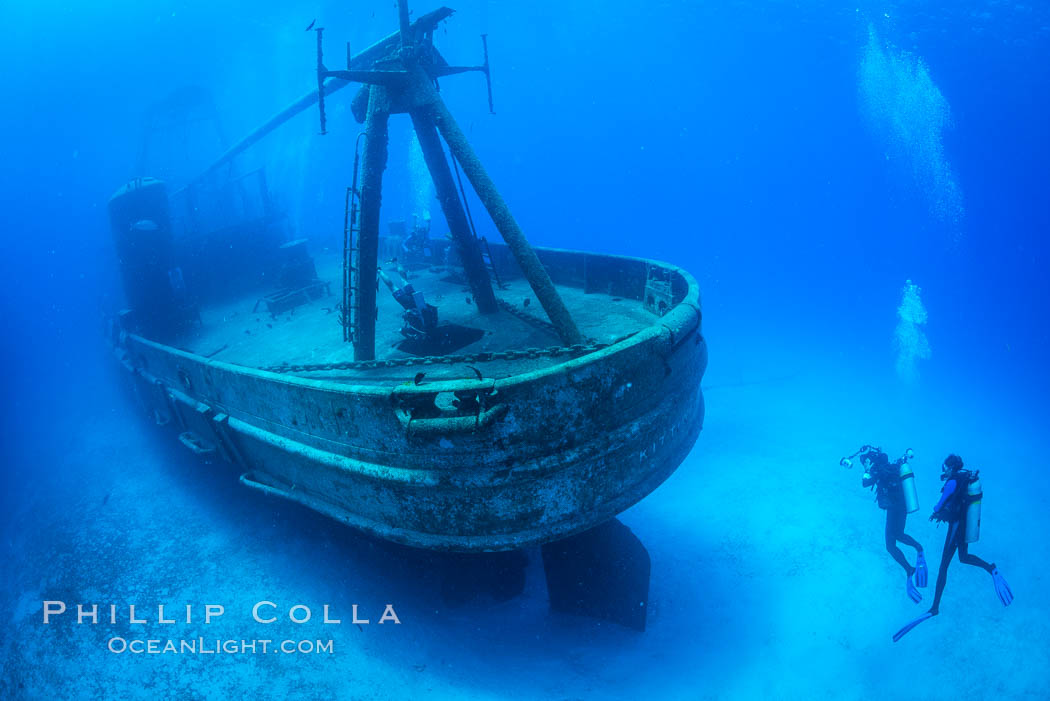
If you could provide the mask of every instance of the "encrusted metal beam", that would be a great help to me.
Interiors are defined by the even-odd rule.
[[[583,342],[583,338],[543,265],[527,240],[488,173],[431,82],[420,78],[418,74],[413,76],[413,102],[431,118],[468,178],[497,228],[515,257],[517,262],[564,344],[571,345]]]
[[[374,84],[370,89],[368,111],[365,124],[365,146],[362,160],[360,221],[357,256],[356,295],[357,315],[354,342],[354,360],[371,360],[375,358],[375,341],[377,276],[380,210],[382,195],[382,175],[387,165],[389,101],[387,88]]]
[[[474,299],[481,313],[496,313],[498,308],[479,245],[470,228],[435,126],[430,116],[422,110],[411,110],[410,115],[426,164],[430,172],[438,199],[463,264]]]

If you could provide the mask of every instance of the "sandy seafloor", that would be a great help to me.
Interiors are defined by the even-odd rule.
[[[139,418],[108,370],[54,398],[48,410],[53,434],[25,437],[4,520],[2,602],[8,624],[2,642],[0,698],[317,698],[578,699],[605,698],[732,699],[1046,698],[1050,652],[1050,588],[1047,581],[1047,477],[1035,471],[1045,435],[1045,414],[1028,411],[1021,386],[979,387],[971,377],[930,374],[908,390],[892,379],[892,360],[862,363],[835,348],[791,347],[787,340],[710,338],[712,362],[706,380],[707,421],[696,449],[666,484],[621,517],[648,546],[653,566],[648,630],[642,634],[595,621],[548,613],[538,552],[531,552],[525,594],[504,604],[484,598],[454,608],[443,605],[433,573],[407,565],[320,515],[247,491],[229,465],[202,465]],[[925,521],[940,485],[937,469],[946,452],[957,451],[982,472],[985,494],[982,538],[972,551],[1001,566],[1017,598],[1004,610],[985,572],[953,563],[941,614],[895,645],[889,640],[896,628],[925,610],[905,597],[903,574],[883,549],[883,517],[856,472],[837,467],[838,457],[871,440],[890,452],[914,448],[922,509],[908,524],[931,555],[930,600],[944,531]],[[334,640],[335,655],[114,655],[105,649],[112,634],[130,636],[127,625],[40,624],[42,599],[173,605],[223,603],[228,611],[219,624],[148,626],[148,637],[318,638]],[[331,605],[343,625],[255,624],[247,612],[263,598],[282,604]],[[386,602],[395,604],[401,626],[374,624]],[[374,622],[360,627],[347,623],[353,602]]]

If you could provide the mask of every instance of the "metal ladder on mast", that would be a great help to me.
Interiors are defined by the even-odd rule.
[[[342,307],[340,311],[344,342],[354,343],[358,316],[357,306],[353,292],[357,283],[358,266],[356,264],[356,255],[358,251],[354,244],[356,234],[360,232],[359,217],[360,192],[358,187],[360,143],[362,132],[355,143],[355,153],[352,184],[346,191],[346,198],[344,212],[343,289]]]
[[[502,290],[506,287],[502,282],[493,260],[489,244],[486,237],[477,237],[476,232],[474,237],[479,240],[483,263],[488,270],[496,284],[498,289]]]
[[[507,288],[501,280],[494,263],[488,241],[485,237],[479,237],[476,230],[461,176],[459,166],[454,154],[450,154],[450,158],[458,184],[461,199],[471,232],[477,242],[478,241],[483,263],[496,284],[497,288],[501,290]]]

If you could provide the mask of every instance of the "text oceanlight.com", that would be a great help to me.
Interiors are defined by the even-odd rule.
[[[334,645],[332,640],[286,640],[277,641],[266,639],[239,640],[231,639],[226,640],[201,638],[174,640],[146,639],[113,637],[108,641],[108,648],[110,652],[118,654],[221,654],[265,654],[269,653],[290,654],[334,654]]]

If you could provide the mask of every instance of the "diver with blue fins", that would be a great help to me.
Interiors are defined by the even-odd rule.
[[[906,625],[893,636],[894,643],[918,625],[939,613],[939,605],[946,582],[948,568],[957,550],[960,562],[983,568],[991,575],[995,592],[1004,606],[1009,606],[1014,598],[1011,589],[997,567],[968,552],[968,545],[978,541],[980,530],[981,502],[983,494],[979,478],[979,471],[967,471],[959,455],[951,454],[943,462],[941,479],[945,482],[941,491],[941,496],[929,520],[947,523],[948,527],[937,579],[933,604],[927,613]]]
[[[890,555],[906,572],[906,593],[913,602],[919,603],[922,598],[919,588],[926,588],[928,581],[928,570],[922,545],[904,530],[908,514],[918,511],[919,507],[914,478],[909,462],[915,455],[909,448],[902,457],[891,463],[887,455],[878,447],[866,445],[853,454],[840,460],[840,466],[851,468],[853,459],[859,457],[865,471],[862,477],[862,486],[875,489],[877,505],[886,511],[885,546]],[[916,549],[916,563],[914,567],[910,565],[905,555],[898,546],[898,541]]]

